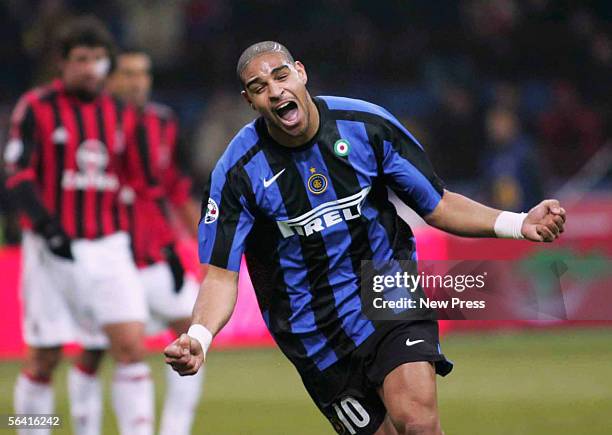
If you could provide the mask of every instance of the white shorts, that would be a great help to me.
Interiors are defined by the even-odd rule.
[[[60,258],[49,251],[43,238],[30,232],[25,232],[23,239],[22,293],[24,312],[24,337],[27,344],[36,347],[52,347],[75,341],[87,348],[107,347],[108,341],[101,328],[109,324],[137,321],[145,322],[149,319],[144,290],[130,252],[129,237],[126,233],[118,233],[95,240],[78,239],[72,242],[73,261]]]
[[[150,319],[147,325],[147,334],[153,334],[167,329],[169,322],[186,318],[191,318],[193,307],[199,291],[199,283],[192,277],[186,273],[183,286],[178,293],[174,290],[175,285],[172,273],[168,264],[164,262],[159,262],[139,270],[140,278],[145,289],[150,315]]]

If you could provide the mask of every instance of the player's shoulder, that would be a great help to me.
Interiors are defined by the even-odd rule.
[[[35,116],[35,107],[38,103],[51,101],[58,93],[58,86],[54,81],[43,85],[37,86],[28,90],[20,96],[15,105],[12,113],[11,120],[14,123],[19,123],[25,118],[28,111],[33,116]]]
[[[238,165],[245,165],[256,153],[258,149],[259,135],[255,125],[256,121],[252,121],[241,128],[239,132],[232,139],[216,165],[226,172]]]
[[[34,87],[30,89],[21,95],[17,102],[17,106],[21,105],[30,106],[35,103],[41,101],[46,101],[50,100],[58,95],[60,89],[60,85],[57,81],[53,81],[45,84]]]
[[[320,99],[324,101],[331,114],[337,113],[339,117],[345,118],[348,111],[351,118],[369,124],[388,127],[400,132],[404,135],[410,137],[419,147],[423,148],[416,139],[396,117],[383,107],[367,101],[352,98],[329,96],[321,96]],[[341,116],[339,112],[343,112]]]
[[[363,100],[345,97],[335,96],[319,96],[318,98],[324,101],[330,111],[348,111],[364,113],[372,115],[389,120],[396,120],[396,118],[386,109],[376,104]]]
[[[127,112],[134,116],[138,111],[136,107],[130,104],[125,102],[117,96],[112,94],[106,90],[104,90],[97,96],[97,100],[103,105],[110,105],[116,113],[120,116]]]
[[[159,118],[165,120],[172,120],[176,119],[176,115],[173,109],[169,106],[165,104],[157,102],[148,102],[145,108],[145,110]]]

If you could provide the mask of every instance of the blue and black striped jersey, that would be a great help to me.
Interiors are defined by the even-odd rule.
[[[322,371],[353,350],[375,331],[376,325],[363,314],[360,297],[360,269],[362,260],[386,261],[415,259],[415,242],[409,226],[400,219],[387,196],[387,186],[422,217],[433,211],[443,195],[443,184],[434,172],[421,145],[387,110],[368,102],[338,97],[318,97],[314,100],[320,115],[320,129],[309,142],[294,149],[278,145],[269,135],[262,117],[245,126],[234,138],[213,171],[205,194],[202,219],[199,228],[199,253],[201,262],[236,271],[244,254],[265,322],[281,349],[300,371],[316,368]]]

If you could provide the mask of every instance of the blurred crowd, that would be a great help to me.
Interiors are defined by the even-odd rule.
[[[4,0],[0,2],[1,54],[5,68],[0,69],[0,142],[4,143],[8,117],[17,97],[31,86],[45,81],[54,75],[53,35],[69,17],[87,13],[103,19],[122,46],[143,48],[154,60],[155,98],[173,107],[181,118],[185,161],[200,187],[220,154],[241,125],[256,116],[241,99],[234,66],[243,48],[254,42],[271,38],[284,43],[307,68],[311,93],[361,98],[383,105],[403,120],[424,145],[436,169],[448,187],[505,210],[524,210],[583,174],[583,168],[612,141],[612,1],[533,0],[379,0],[315,0],[298,3],[276,0]],[[595,177],[592,189],[610,190],[612,175],[609,171]]]

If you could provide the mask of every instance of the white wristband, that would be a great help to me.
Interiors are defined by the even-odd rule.
[[[518,213],[503,211],[498,216],[494,225],[494,232],[498,238],[524,239],[521,229],[522,229],[522,225],[528,213]]]
[[[206,355],[208,349],[212,341],[213,337],[212,333],[205,327],[200,324],[194,324],[190,326],[190,327],[187,333],[188,336],[198,341],[202,347],[204,355]]]

